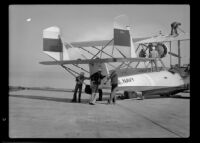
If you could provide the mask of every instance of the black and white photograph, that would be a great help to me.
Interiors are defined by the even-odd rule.
[[[184,4],[77,4],[54,5],[52,4],[20,5],[11,4],[9,7],[9,81],[8,114],[9,118],[8,125],[8,135],[10,139],[27,138],[94,138],[190,138],[190,5]]]

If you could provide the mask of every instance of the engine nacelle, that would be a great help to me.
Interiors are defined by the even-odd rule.
[[[162,43],[158,43],[153,46],[155,46],[155,50],[157,50],[160,58],[162,58],[166,56],[167,52],[167,47]],[[149,51],[152,51],[152,46],[147,47],[149,48]]]

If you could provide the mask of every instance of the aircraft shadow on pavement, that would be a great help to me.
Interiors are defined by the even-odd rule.
[[[21,98],[34,99],[42,100],[51,101],[59,102],[70,103],[75,103],[70,101],[73,99],[69,98],[65,98],[49,97],[40,96],[30,95],[10,95],[8,96]],[[151,96],[145,97],[145,99],[149,99],[164,98],[179,98],[184,99],[188,99],[191,97],[184,97],[180,95],[176,95],[171,97],[167,97]],[[81,104],[87,104],[89,103],[89,99],[81,99]],[[108,99],[109,98],[103,98],[103,101],[107,101]],[[103,102],[99,102],[101,104],[107,104],[107,102],[105,103]],[[121,100],[119,99],[118,99],[116,100]],[[98,100],[96,101],[98,102]]]
[[[50,97],[39,96],[31,95],[10,95],[8,96],[22,98],[33,99],[42,100],[53,101],[58,102],[71,103],[75,103],[70,101],[73,99],[69,98],[64,98]],[[81,99],[81,104],[88,104],[89,103],[89,99]],[[103,101],[107,101],[107,98],[103,98]],[[77,101],[76,103],[78,103]],[[98,103],[98,100],[97,101]]]
[[[53,101],[58,102],[71,103],[75,103],[70,101],[73,99],[69,98],[64,98],[50,97],[39,96],[31,95],[10,95],[8,96],[21,98],[34,99],[42,100]],[[89,100],[90,99],[81,99],[81,103],[86,104],[88,104]]]

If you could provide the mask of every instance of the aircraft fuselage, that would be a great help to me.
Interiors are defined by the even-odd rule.
[[[168,71],[160,71],[158,72],[146,73],[133,75],[120,77],[118,79],[118,86],[119,90],[128,91],[142,92],[144,94],[158,94],[175,93],[176,91],[179,92],[185,89],[185,84],[183,79],[180,75],[179,73],[172,73]]]

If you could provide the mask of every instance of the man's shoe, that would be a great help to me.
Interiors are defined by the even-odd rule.
[[[77,101],[73,99],[72,101],[71,99],[71,102],[75,102]]]
[[[91,105],[95,105],[95,104],[91,102],[92,103],[88,103]]]

